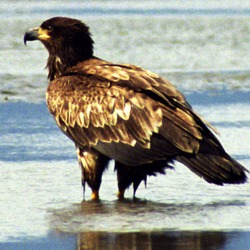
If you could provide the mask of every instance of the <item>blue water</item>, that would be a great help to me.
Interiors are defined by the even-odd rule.
[[[40,24],[44,19],[57,15],[72,16],[83,20],[90,26],[95,42],[95,54],[104,59],[120,63],[133,63],[156,72],[169,80],[180,89],[197,112],[202,115],[220,131],[220,140],[230,154],[249,169],[250,163],[250,49],[250,7],[248,1],[233,1],[227,0],[222,3],[215,1],[122,1],[69,2],[58,5],[58,1],[30,1],[26,4],[16,1],[1,3],[0,10],[1,19],[0,32],[1,45],[0,70],[1,81],[0,98],[0,249],[74,249],[78,248],[97,249],[121,249],[125,246],[146,249],[250,249],[250,184],[220,187],[208,184],[193,174],[188,169],[177,163],[175,171],[168,171],[166,176],[149,177],[147,188],[140,186],[137,194],[139,199],[135,202],[131,198],[133,193],[131,189],[126,194],[127,200],[119,203],[116,198],[116,176],[111,165],[104,176],[100,194],[102,200],[98,203],[89,202],[90,190],[86,190],[86,200],[83,201],[80,170],[78,166],[73,143],[62,134],[47,110],[45,102],[45,93],[47,84],[45,68],[47,53],[39,42],[30,43],[25,47],[22,40],[25,31]]]

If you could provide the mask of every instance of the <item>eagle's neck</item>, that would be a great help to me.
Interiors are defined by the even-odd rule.
[[[55,55],[53,56],[50,55],[48,59],[47,65],[48,71],[48,77],[50,80],[50,81],[54,80],[54,79],[59,77],[65,72],[68,67],[67,64],[63,63],[60,57]]]
[[[75,51],[71,49],[63,49],[56,53],[50,53],[49,51],[49,57],[47,63],[48,73],[48,77],[51,81],[59,77],[64,74],[64,72],[68,71],[68,68],[70,68],[76,65],[80,62],[82,62],[91,58],[94,57],[93,54],[86,55],[85,53],[80,53],[80,54]]]

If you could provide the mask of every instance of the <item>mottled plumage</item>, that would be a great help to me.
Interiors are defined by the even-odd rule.
[[[82,169],[83,186],[86,181],[93,191],[93,198],[97,198],[103,172],[111,159],[114,159],[118,177],[119,197],[123,197],[125,189],[133,184],[135,193],[141,181],[146,181],[147,176],[165,172],[164,168],[173,168],[167,164],[176,160],[181,162],[208,182],[220,185],[224,183],[244,183],[247,179],[246,174],[247,170],[227,154],[218,140],[208,128],[208,124],[194,112],[181,93],[166,80],[149,71],[133,65],[125,64],[114,64],[98,58],[93,55],[93,42],[87,26],[78,20],[60,17],[56,17],[46,21],[38,28],[29,30],[25,35],[24,40],[40,40],[49,51],[48,66],[50,83],[47,90],[47,104],[59,127],[76,144],[78,159]]]

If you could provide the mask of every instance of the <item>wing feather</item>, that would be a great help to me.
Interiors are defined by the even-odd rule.
[[[165,145],[172,145],[179,150],[190,153],[198,152],[199,148],[199,141],[202,140],[201,129],[197,124],[196,118],[186,102],[184,97],[168,82],[149,71],[144,70],[138,67],[129,65],[115,65],[96,59],[92,59],[92,65],[88,62],[84,62],[72,68],[70,72],[59,78],[52,81],[48,87],[47,96],[47,103],[50,111],[54,116],[56,121],[63,131],[74,141],[79,145],[91,147],[97,145],[98,142],[107,143],[112,142],[126,144],[132,146],[139,145],[143,148],[150,148],[153,134],[159,134],[169,142]],[[161,155],[157,151],[162,149],[154,149],[156,155]]]

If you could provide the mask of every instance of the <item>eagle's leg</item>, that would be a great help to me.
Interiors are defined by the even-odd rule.
[[[124,199],[125,190],[132,184],[133,184],[134,193],[133,196],[135,198],[136,191],[142,180],[145,180],[146,176],[143,176],[141,175],[136,171],[131,170],[131,167],[130,167],[118,162],[115,163],[115,168],[117,172],[118,189],[118,193],[117,195],[119,199]],[[132,168],[136,169],[136,165]]]
[[[83,194],[85,191],[85,185],[87,182],[88,186],[92,189],[91,199],[96,200],[100,199],[99,198],[99,190],[101,185],[102,179],[102,175],[104,171],[107,167],[110,159],[107,157],[93,150],[86,150],[77,146],[77,153],[78,159],[82,172],[82,176]]]

